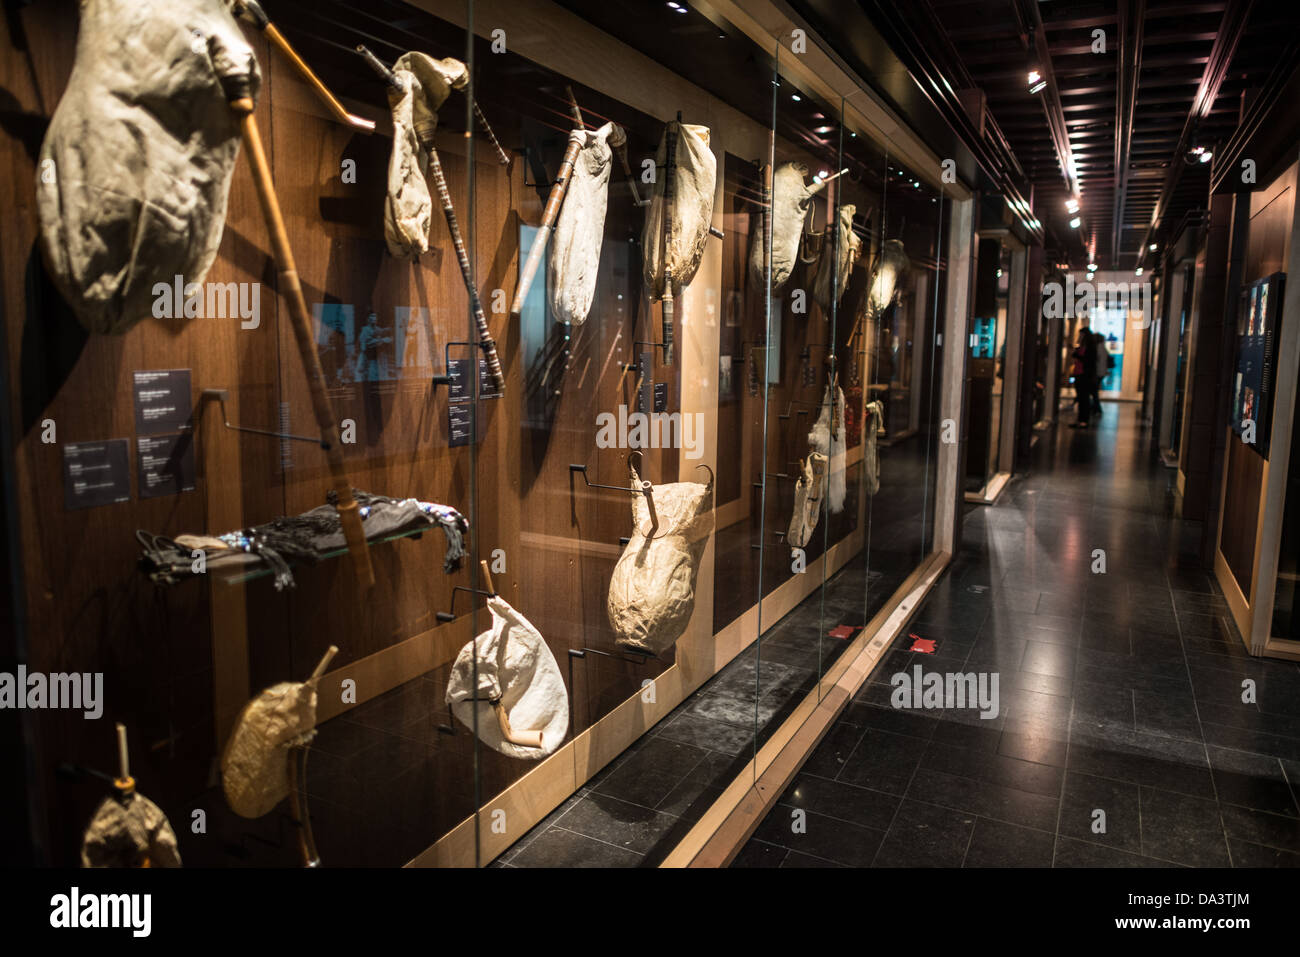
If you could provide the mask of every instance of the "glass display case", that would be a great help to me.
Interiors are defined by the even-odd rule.
[[[68,281],[56,214],[26,204],[4,246],[5,288],[8,394],[14,404],[23,632],[31,671],[100,673],[104,721],[55,710],[31,715],[49,863],[74,864],[120,757],[112,724],[121,723],[134,779],[172,823],[183,863],[201,866],[452,866],[665,863],[737,781],[756,781],[765,759],[838,680],[935,550],[942,469],[956,470],[941,440],[950,249],[969,255],[969,237],[952,239],[953,197],[939,170],[883,133],[876,107],[857,106],[792,51],[790,35],[683,3],[268,2],[273,29],[241,3],[220,11],[256,59],[257,98],[207,102],[252,118],[225,127],[230,193],[210,203],[217,242],[182,271],[134,264],[174,307],[172,314],[134,312],[112,333],[87,323],[88,290]],[[54,110],[74,62],[76,25],[54,5],[23,12],[45,98],[29,90],[31,111]],[[1000,348],[1005,306],[988,316],[989,362]]]

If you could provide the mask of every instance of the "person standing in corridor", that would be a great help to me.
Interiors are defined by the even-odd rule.
[[[1077,421],[1071,424],[1071,428],[1088,428],[1097,389],[1097,357],[1095,345],[1091,330],[1086,324],[1078,330],[1077,342],[1072,354],[1077,402]]]

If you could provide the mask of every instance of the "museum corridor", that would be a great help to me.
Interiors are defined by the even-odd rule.
[[[935,642],[934,655],[908,653],[912,638],[902,635],[737,858],[733,866],[1296,866],[1300,859],[1300,664],[1249,657],[1237,635],[1217,586],[1188,553],[1199,534],[1173,516],[1172,472],[1157,464],[1133,404],[1106,403],[1100,429],[1046,433],[1037,444],[1031,474],[1010,486],[997,505],[965,514],[962,549],[907,630]],[[976,710],[900,711],[890,706],[891,676],[919,665],[927,671],[1000,674],[1000,711],[984,720]],[[1105,574],[1092,573],[1096,548],[1105,551]],[[796,809],[807,811],[802,833],[792,830]],[[1247,679],[1254,683],[1254,702],[1242,703]]]

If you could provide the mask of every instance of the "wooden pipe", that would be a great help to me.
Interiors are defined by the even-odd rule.
[[[489,570],[488,565],[486,560],[480,560],[480,566],[486,588],[489,595],[494,597],[497,595]]]
[[[575,128],[581,130],[585,130],[585,121],[581,110],[577,102],[571,86],[566,85],[565,90],[570,106],[570,112],[573,119]]]
[[[664,189],[664,205],[662,221],[664,253],[663,251],[664,285],[661,302],[662,339],[663,351],[662,361],[665,366],[672,366],[673,359],[674,298],[678,291],[668,268],[672,247],[674,226],[672,212],[675,195],[675,169],[679,124],[669,124],[666,139],[666,161]]]
[[[437,151],[432,141],[424,143],[429,153],[430,169],[453,243],[477,328],[480,348],[488,365],[488,369],[498,395],[505,395],[505,380],[494,340],[490,332],[479,296],[474,284],[470,262],[461,234],[456,215]]]
[[[124,724],[116,722],[115,727],[119,764],[119,775],[114,782],[119,798],[124,800],[135,791],[135,783],[130,774],[128,749],[126,731]]]
[[[337,646],[331,645],[327,650],[308,680],[308,683],[313,683],[319,680],[334,657],[335,657],[339,650]]]
[[[374,575],[361,518],[344,462],[336,418],[326,391],[326,382],[313,336],[311,323],[267,161],[254,115],[254,105],[246,78],[234,77],[227,83],[226,90],[232,110],[240,117],[241,131],[258,197],[270,236],[281,291],[286,301],[292,326],[309,385],[313,407],[336,494],[335,506],[359,582],[365,590],[374,585]]]
[[[823,179],[819,179],[808,188],[808,197],[812,197],[822,190],[832,181],[845,174],[849,171],[847,167],[835,173],[830,175]]]
[[[350,113],[323,83],[271,22],[257,0],[235,0],[234,8],[236,15],[243,15],[281,51],[297,71],[309,84],[334,115],[345,124],[368,133],[374,132],[376,123]]]
[[[570,136],[557,177],[549,194],[542,221],[520,274],[519,282],[511,308],[511,317],[520,316],[531,285],[542,260],[545,249],[559,212],[575,164],[583,143],[582,131],[576,131]]]
[[[497,138],[485,115],[476,100],[471,100],[474,113],[497,154],[500,165],[509,165],[509,158]]]
[[[543,747],[543,733],[539,731],[516,731],[512,729],[502,701],[498,700],[491,703],[496,714],[503,738],[508,742],[522,747],[539,748]]]

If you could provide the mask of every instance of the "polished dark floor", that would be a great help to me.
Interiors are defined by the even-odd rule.
[[[1138,427],[1136,406],[1107,403],[1101,428],[1043,434],[1029,478],[1011,483],[997,506],[972,510],[965,516],[963,548],[908,630],[936,641],[935,656],[895,650],[882,662],[734,862],[736,866],[1136,866],[1295,866],[1300,856],[1300,665],[1249,657],[1234,629],[1217,586],[1192,555],[1199,530],[1175,518],[1172,472],[1154,464],[1146,433]],[[927,671],[1000,674],[1000,714],[990,721],[971,710],[896,710],[890,704],[890,676],[919,662]],[[1093,572],[1097,549],[1104,551],[1105,573]]]

